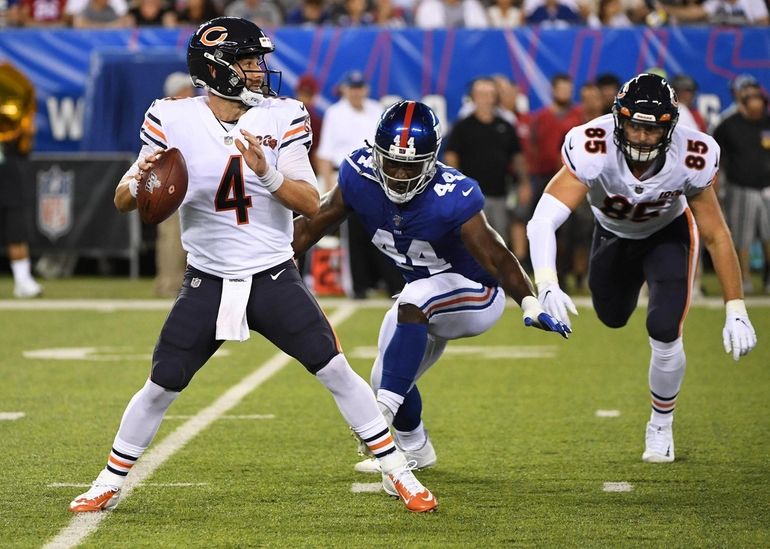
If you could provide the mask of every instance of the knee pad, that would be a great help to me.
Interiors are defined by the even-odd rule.
[[[150,379],[154,384],[168,390],[178,392],[182,391],[189,383],[191,379],[183,366],[172,361],[164,360],[153,363]]]

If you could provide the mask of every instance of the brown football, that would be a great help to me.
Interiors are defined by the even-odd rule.
[[[180,151],[174,147],[165,151],[154,164],[152,169],[148,170],[139,182],[137,188],[137,204],[139,213],[143,222],[154,225],[163,221],[173,214],[180,206],[186,194],[188,185],[188,174],[185,160]]]

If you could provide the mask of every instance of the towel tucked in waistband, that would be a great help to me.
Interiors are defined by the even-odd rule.
[[[250,335],[246,312],[252,284],[252,276],[241,279],[222,279],[222,292],[216,325],[216,339],[242,341],[249,339]]]

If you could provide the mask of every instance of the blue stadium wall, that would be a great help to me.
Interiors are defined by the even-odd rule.
[[[549,78],[558,71],[571,74],[579,85],[604,72],[613,72],[623,79],[651,67],[661,67],[670,75],[687,72],[700,84],[700,110],[710,117],[730,102],[728,82],[739,73],[752,73],[766,89],[770,88],[770,30],[764,28],[743,29],[698,27],[636,28],[617,30],[572,29],[556,31],[525,28],[512,31],[343,29],[326,27],[313,30],[285,28],[271,31],[277,48],[270,64],[283,72],[282,95],[291,95],[298,76],[312,73],[322,85],[321,108],[335,101],[334,88],[344,71],[362,69],[371,82],[373,96],[387,100],[394,96],[427,100],[451,123],[459,108],[469,81],[478,76],[502,72],[519,83],[533,110],[549,100]],[[162,93],[163,79],[172,70],[185,70],[185,47],[192,28],[94,31],[72,30],[5,30],[0,33],[0,60],[9,60],[30,77],[38,90],[36,151],[137,151],[137,131],[148,104]]]

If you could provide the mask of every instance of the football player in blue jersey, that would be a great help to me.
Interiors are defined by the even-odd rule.
[[[492,327],[504,311],[506,292],[524,309],[524,324],[569,337],[570,329],[543,311],[535,296],[531,282],[498,233],[489,226],[483,212],[484,197],[476,181],[436,160],[441,141],[439,120],[427,105],[413,101],[402,101],[385,110],[377,126],[374,145],[353,151],[341,165],[337,185],[324,196],[317,216],[295,218],[293,249],[300,255],[354,211],[361,219],[376,247],[397,265],[407,283],[381,324],[377,357],[370,376],[379,406],[395,430],[397,444],[420,469],[436,463],[436,454],[421,421],[422,404],[416,381],[438,360],[449,340],[478,335]],[[355,465],[361,472],[379,472],[377,461],[369,459]]]

